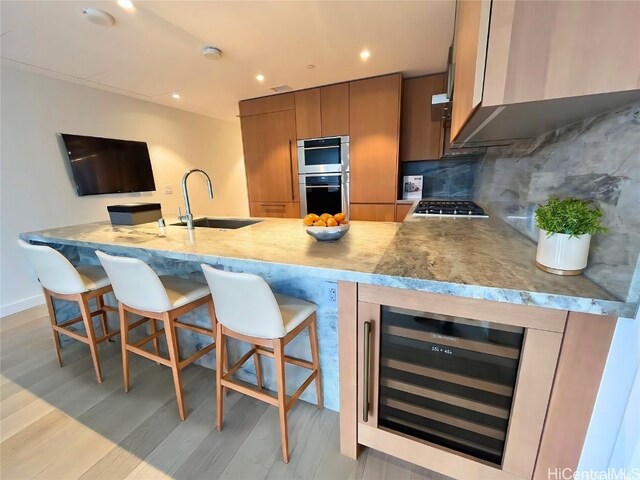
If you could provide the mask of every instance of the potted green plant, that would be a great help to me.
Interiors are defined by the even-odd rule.
[[[540,231],[536,259],[536,263],[539,268],[550,273],[561,275],[579,275],[586,269],[591,236],[608,230],[601,224],[602,210],[590,201],[576,198],[569,198],[561,199],[553,196],[547,203],[540,206],[535,212],[536,224]]]

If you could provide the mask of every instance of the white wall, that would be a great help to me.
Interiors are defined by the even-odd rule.
[[[154,104],[3,66],[1,70],[0,216],[0,317],[41,302],[39,287],[28,273],[15,243],[20,232],[98,221],[108,220],[107,205],[131,202],[160,202],[165,217],[176,215],[178,205],[182,205],[181,180],[183,174],[188,168],[199,167],[208,172],[212,178],[215,194],[213,202],[207,198],[204,179],[197,176],[190,178],[191,209],[197,214],[245,216],[249,213],[239,125]],[[59,132],[143,141],[148,142],[157,191],[153,193],[103,195],[84,197],[76,196],[64,151],[60,149]],[[164,195],[164,185],[173,186],[173,195]]]

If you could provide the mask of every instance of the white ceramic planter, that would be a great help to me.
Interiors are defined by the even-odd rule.
[[[566,234],[554,233],[549,237],[547,231],[541,229],[539,233],[539,237],[537,249],[536,262],[538,267],[550,273],[561,275],[580,275],[585,269],[587,264],[591,235],[587,234],[576,237],[572,237]]]

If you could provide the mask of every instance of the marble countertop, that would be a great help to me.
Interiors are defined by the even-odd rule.
[[[176,226],[158,227],[155,223],[128,227],[102,222],[53,229],[23,234],[23,238],[33,241],[121,250],[130,248],[143,249],[169,258],[230,265],[264,263],[303,269],[305,274],[331,281],[347,280],[460,296],[590,313],[633,317],[638,306],[620,301],[584,276],[562,277],[543,272],[535,267],[535,244],[497,217],[485,219],[419,218],[408,217],[403,223],[352,221],[349,233],[337,242],[321,243],[307,235],[299,219],[265,219],[259,223],[236,230],[223,230],[200,228],[192,231]]]

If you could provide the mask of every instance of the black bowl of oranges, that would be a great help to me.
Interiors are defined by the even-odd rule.
[[[312,213],[306,215],[303,219],[303,224],[307,227],[306,232],[318,241],[335,241],[341,238],[348,232],[350,225],[345,213],[341,212],[334,215],[326,213],[319,215]]]

